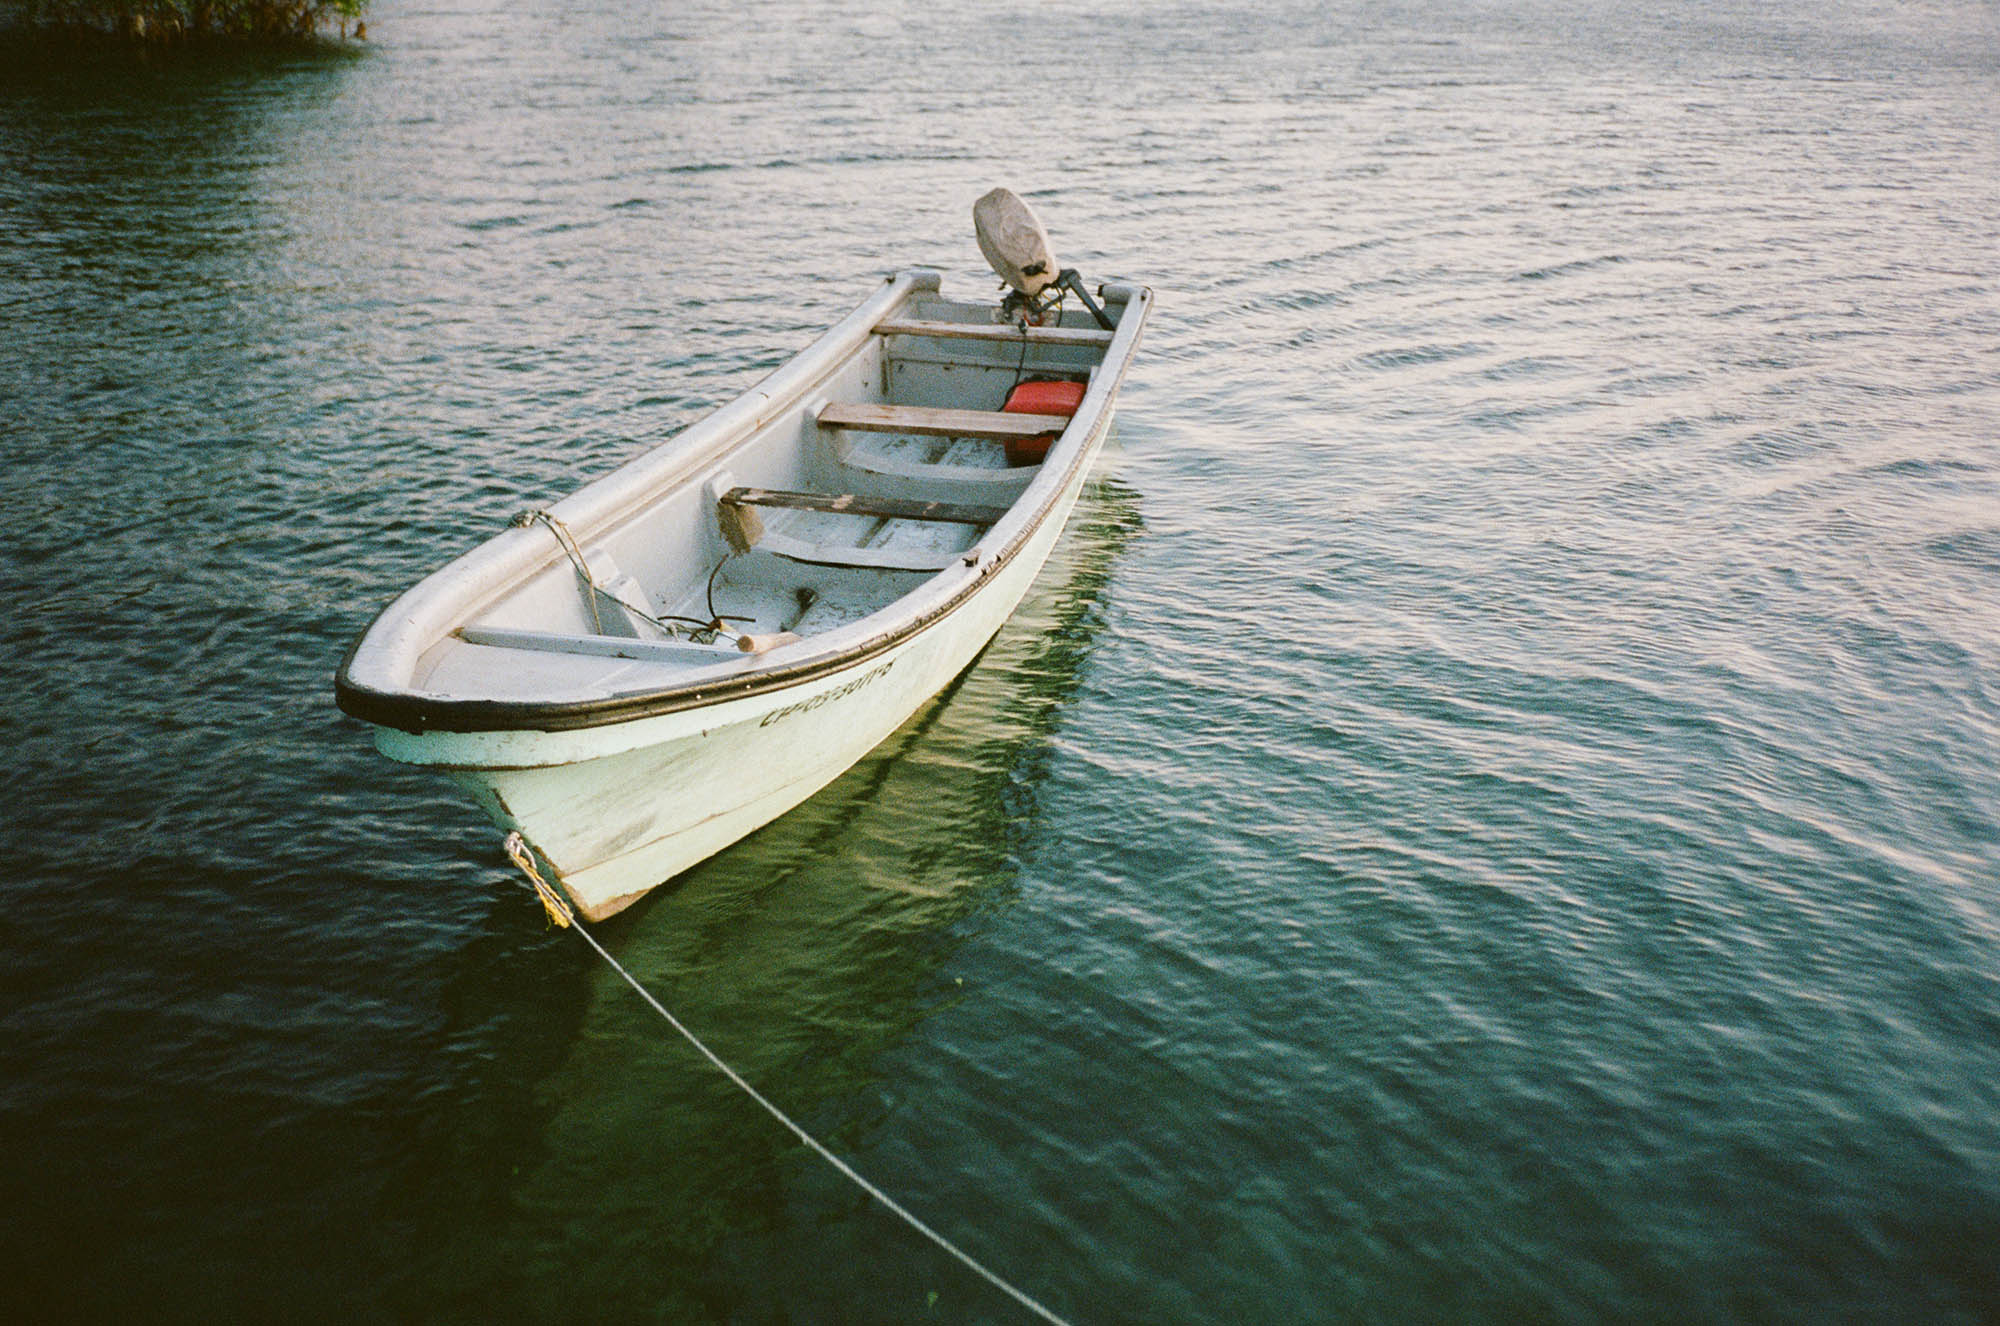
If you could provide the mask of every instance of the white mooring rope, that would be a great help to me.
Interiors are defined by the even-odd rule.
[[[520,832],[512,832],[503,843],[507,855],[527,876],[553,922],[573,930],[649,1005],[696,1050],[751,1099],[836,1170],[919,1233],[1036,1316],[1059,1326],[1068,1326],[1065,1320],[973,1258],[852,1168],[769,1100],[687,1028],[608,952],[583,925],[574,924],[575,916],[536,869],[531,851]]]

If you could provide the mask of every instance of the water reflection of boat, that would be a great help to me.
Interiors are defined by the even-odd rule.
[[[880,1057],[962,993],[939,973],[967,932],[953,923],[1010,892],[1051,737],[1088,672],[1116,556],[1142,526],[1136,495],[1113,479],[1090,484],[1042,582],[964,678],[816,798],[688,873],[612,924],[606,937],[626,966],[742,1072],[793,1110],[831,1123],[836,1137],[875,1118]],[[509,1203],[544,1263],[606,1294],[604,1302],[659,1302],[703,1320],[731,1316],[755,1276],[717,1270],[784,1221],[798,1182],[818,1182],[787,1139],[715,1074],[691,1071],[688,1057],[614,974],[599,968],[566,1064],[535,1090],[550,1113],[540,1134],[540,1164],[522,1176]],[[533,1297],[552,1281],[522,1265],[516,1290]],[[620,1238],[606,1245],[598,1235],[616,1225]]]
[[[1028,816],[1046,740],[1078,686],[1102,622],[1102,597],[1116,556],[1141,526],[1136,494],[1113,477],[1088,484],[1069,533],[1051,557],[1044,579],[972,668],[824,794],[686,880],[683,888],[708,887],[710,878],[742,873],[749,888],[769,887],[802,873],[844,872],[865,888],[921,897],[949,898],[969,882],[989,883],[1019,847],[1017,828]]]

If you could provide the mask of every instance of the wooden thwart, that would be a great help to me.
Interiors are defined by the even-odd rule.
[[[725,492],[721,500],[727,506],[760,506],[845,514],[875,518],[935,521],[986,526],[996,523],[1007,514],[1008,508],[944,502],[930,502],[846,494],[831,494],[738,487]]]
[[[732,638],[727,643],[701,644],[686,640],[654,640],[466,624],[455,633],[468,644],[539,652],[620,658],[661,662],[708,662],[725,661],[747,651]]]
[[[1033,438],[1062,431],[1070,421],[1066,416],[905,406],[852,402],[833,402],[822,407],[816,418],[821,427],[891,433],[1000,440]]]
[[[874,329],[877,334],[1022,342],[1033,344],[1103,347],[1109,345],[1113,333],[1094,328],[1050,327],[1024,327],[1008,324],[892,319],[878,323]]]

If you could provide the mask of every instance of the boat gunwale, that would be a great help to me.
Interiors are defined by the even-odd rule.
[[[522,731],[562,732],[612,726],[795,687],[861,665],[922,633],[972,600],[994,575],[1014,560],[1055,511],[1079,468],[1086,467],[1110,426],[1115,398],[1133,358],[1153,297],[1150,286],[1119,283],[1125,309],[1101,360],[1084,409],[1051,448],[1051,455],[1070,448],[1069,463],[1030,512],[1017,503],[1007,520],[1021,519],[1003,544],[991,551],[967,550],[977,570],[939,600],[905,616],[886,628],[835,650],[776,667],[760,668],[732,677],[673,683],[645,690],[574,700],[499,700],[435,696],[400,690],[383,690],[355,680],[352,665],[374,630],[372,622],[348,649],[335,678],[336,702],[342,711],[365,722],[414,734]],[[691,426],[696,428],[763,387],[761,383]],[[921,587],[898,603],[923,594]]]

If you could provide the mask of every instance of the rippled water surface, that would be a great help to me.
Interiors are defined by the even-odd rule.
[[[605,943],[715,1048],[891,1193],[1054,1309],[1079,1321],[1980,1319],[2000,1297],[2000,12],[1980,0],[1272,5],[692,4],[381,0],[355,53],[74,67],[10,46],[0,64],[0,446],[10,479],[0,557],[0,716],[11,832],[0,935],[1,1300],[12,1319],[1004,1321],[1016,1310],[791,1143],[517,888],[489,826],[443,783],[383,761],[330,700],[339,655],[378,607],[431,567],[701,415],[786,358],[901,264],[939,265],[960,294],[989,289],[967,223],[971,199],[1003,180],[1031,195],[1066,262],[1160,292],[1113,447],[1040,588],[972,672],[827,793],[598,930]]]

